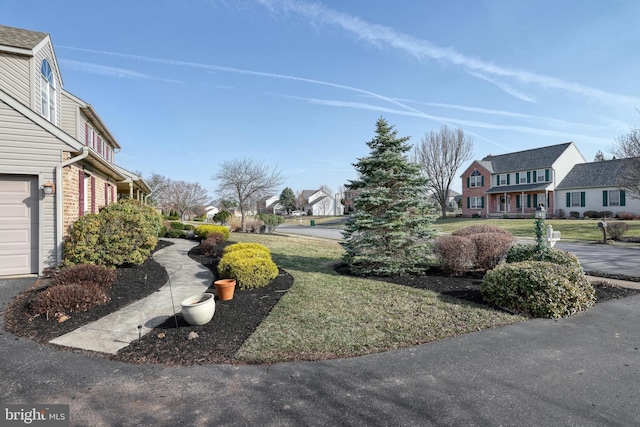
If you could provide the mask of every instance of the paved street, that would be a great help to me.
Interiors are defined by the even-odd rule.
[[[601,272],[613,274],[623,274],[629,276],[640,277],[640,246],[627,247],[611,245],[576,243],[572,243],[560,241],[556,245],[556,247],[570,252],[576,255],[586,271],[597,272]],[[296,225],[282,224],[277,229],[278,232],[341,240],[343,237],[340,229],[319,226],[311,227],[307,225]]]

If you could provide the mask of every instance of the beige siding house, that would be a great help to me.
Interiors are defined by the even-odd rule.
[[[62,243],[69,226],[81,215],[97,211],[102,207],[117,200],[118,196],[128,196],[143,200],[150,190],[142,178],[116,165],[113,159],[121,147],[91,106],[63,89],[63,83],[50,36],[45,33],[0,26],[0,276],[39,273],[46,267],[59,265],[62,258]]]

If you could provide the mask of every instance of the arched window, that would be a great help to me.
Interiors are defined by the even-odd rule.
[[[56,96],[55,81],[51,67],[46,59],[43,59],[41,66],[41,113],[46,119],[55,124],[56,118]]]
[[[484,185],[484,181],[482,176],[480,172],[478,170],[474,170],[470,176],[469,181],[469,187],[481,187]]]

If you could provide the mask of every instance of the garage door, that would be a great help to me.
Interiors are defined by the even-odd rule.
[[[38,196],[37,177],[31,176],[0,175],[0,276],[34,273],[38,273]]]

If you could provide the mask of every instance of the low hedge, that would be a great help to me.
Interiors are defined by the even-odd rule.
[[[595,304],[595,291],[581,270],[550,262],[540,261],[525,261],[505,264],[490,271],[484,276],[481,287],[483,298],[488,302],[535,317],[554,318],[570,316]]]
[[[225,248],[221,259],[218,264],[217,270],[220,278],[237,279],[237,286],[241,289],[256,288],[265,286],[271,282],[278,274],[278,269],[276,265],[272,260],[270,251],[265,246],[254,243],[236,243]]]
[[[196,227],[194,231],[197,236],[201,239],[206,239],[210,233],[217,233],[222,234],[225,240],[228,240],[230,236],[230,232],[228,227],[219,225],[200,225]]]

